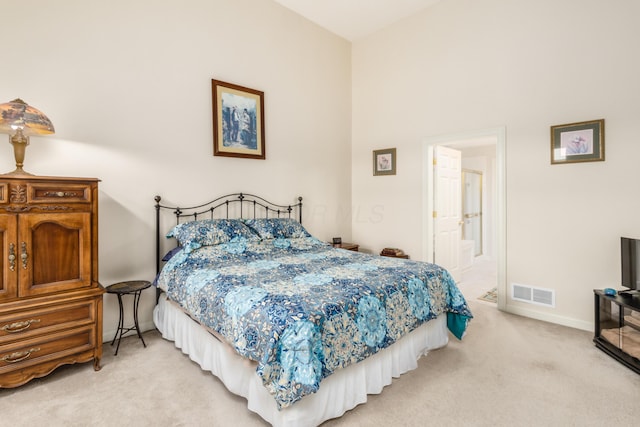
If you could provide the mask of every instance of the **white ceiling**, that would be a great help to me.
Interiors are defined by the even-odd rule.
[[[274,0],[277,2],[347,40],[352,41],[370,34],[428,7],[441,0]]]

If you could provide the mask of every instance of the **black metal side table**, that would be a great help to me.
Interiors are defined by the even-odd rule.
[[[138,307],[142,290],[150,287],[151,283],[149,281],[138,280],[134,281],[126,281],[113,284],[106,288],[106,292],[109,293],[116,294],[118,298],[119,308],[119,319],[118,328],[114,337],[111,343],[112,346],[117,339],[118,341],[115,354],[117,356],[121,339],[122,339],[123,335],[131,331],[136,331],[138,336],[142,341],[144,347],[146,348],[146,343],[145,343],[140,330],[138,322]],[[125,295],[134,295],[133,308],[134,326],[124,328],[124,316],[122,296]]]

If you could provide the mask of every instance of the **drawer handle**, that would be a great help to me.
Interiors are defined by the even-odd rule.
[[[5,325],[0,329],[9,333],[15,333],[23,331],[27,329],[34,323],[38,323],[42,320],[38,319],[32,319],[24,321],[11,323]]]
[[[44,193],[44,196],[49,197],[57,197],[61,198],[70,197],[81,197],[81,193],[69,191],[65,192],[61,191],[48,191]]]
[[[16,363],[24,360],[30,357],[32,353],[39,351],[40,351],[40,348],[31,348],[30,350],[21,352],[15,352],[9,355],[7,355],[3,356],[0,360],[9,363]]]
[[[8,255],[9,266],[11,271],[15,271],[15,262],[16,258],[15,251],[15,245],[16,244],[12,243],[9,246],[9,257]]]
[[[26,242],[22,242],[21,245],[21,257],[23,269],[27,270],[28,256],[26,245]]]

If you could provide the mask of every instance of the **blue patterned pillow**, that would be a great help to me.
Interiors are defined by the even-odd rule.
[[[233,239],[243,239],[256,241],[260,240],[259,236],[255,233],[240,220],[234,219],[208,219],[188,222],[176,225],[166,236],[167,238],[174,237],[185,250],[186,254],[203,246],[211,246],[229,242]]]
[[[249,219],[245,220],[245,224],[255,231],[262,239],[291,238],[295,238],[312,237],[297,220],[290,218],[262,218],[260,219]]]

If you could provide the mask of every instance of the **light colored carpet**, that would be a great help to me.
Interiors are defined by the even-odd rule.
[[[370,396],[368,403],[357,407],[340,418],[326,422],[323,426],[418,426],[435,425],[497,426],[637,426],[640,413],[640,376],[594,347],[590,333],[503,313],[491,305],[475,300],[468,301],[475,315],[464,341],[452,340],[447,347],[433,352],[420,360],[418,369],[397,379],[379,395]],[[247,410],[245,400],[231,395],[218,380],[200,369],[169,342],[162,339],[155,330],[144,335],[148,345],[145,350],[137,337],[124,338],[117,358],[111,346],[105,344],[102,371],[94,372],[90,363],[60,368],[51,375],[16,389],[0,390],[0,426],[46,426],[266,426],[265,421]]]

